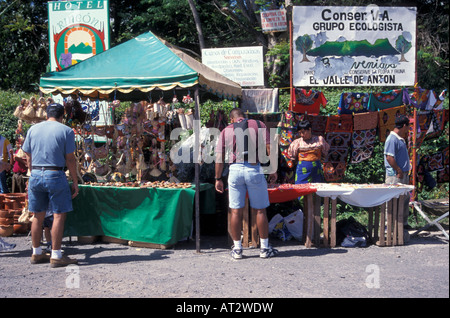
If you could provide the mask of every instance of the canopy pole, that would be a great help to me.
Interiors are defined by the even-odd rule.
[[[293,110],[294,109],[295,101],[295,90],[293,82],[293,62],[294,64],[293,57],[293,29],[292,14],[289,23],[289,27],[290,47],[289,49],[290,51],[289,57],[290,61],[290,95],[289,110]]]
[[[200,213],[199,209],[200,201],[200,183],[199,179],[200,171],[200,135],[200,122],[199,99],[199,86],[197,85],[195,89],[195,101],[194,124],[194,133],[195,137],[193,157],[195,166],[195,217],[196,239],[196,252],[200,254]]]

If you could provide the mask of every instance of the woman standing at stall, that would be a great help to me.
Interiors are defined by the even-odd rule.
[[[308,120],[299,121],[298,128],[299,138],[293,141],[288,150],[288,156],[298,161],[297,164],[295,180],[295,184],[314,183],[323,182],[323,174],[321,162],[327,155],[330,148],[329,144],[325,140],[322,136],[316,136],[312,134],[311,128],[311,124]]]

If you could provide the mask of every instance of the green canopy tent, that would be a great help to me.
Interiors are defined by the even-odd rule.
[[[194,155],[200,151],[199,89],[202,89],[219,97],[231,100],[239,99],[242,95],[241,87],[236,83],[221,75],[173,47],[164,43],[150,31],[63,70],[59,72],[52,72],[44,74],[40,80],[40,92],[47,94],[60,94],[64,96],[71,95],[106,100],[140,101],[149,99],[151,91],[158,90],[165,91],[175,89],[194,90],[195,110],[194,132],[195,136]],[[197,252],[200,252],[199,205],[199,163],[195,163],[195,184],[196,188],[195,199],[196,241]]]
[[[241,87],[236,83],[223,76],[167,43],[159,39],[152,32],[147,32],[133,39],[116,46],[59,72],[52,72],[44,74],[40,80],[40,90],[46,94],[79,95],[77,96],[109,100],[117,99],[135,101],[148,100],[149,92],[157,89],[165,91],[175,89],[185,89],[194,88],[197,84],[203,89],[221,98],[232,100],[239,99],[242,95]]]

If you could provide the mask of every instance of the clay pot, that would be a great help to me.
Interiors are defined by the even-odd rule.
[[[8,226],[14,224],[14,218],[0,218],[0,226]]]
[[[12,236],[14,232],[14,228],[13,225],[8,225],[10,226],[0,226],[0,236],[3,237],[7,237]]]
[[[0,210],[0,218],[10,218],[14,217],[14,210]]]
[[[4,208],[4,204],[3,202],[5,198],[5,194],[0,194],[0,210],[3,210]]]
[[[12,206],[13,206],[13,209],[18,209],[22,208],[25,203],[26,199],[26,193],[15,193],[11,194],[6,194],[5,196],[5,200],[11,200],[14,202]]]
[[[4,204],[4,209],[6,210],[10,210],[14,209],[15,205],[16,205],[16,201],[14,200],[12,200],[5,198],[3,202]]]
[[[25,234],[29,232],[30,228],[30,224],[20,223],[16,223],[13,225],[14,233],[17,234]]]

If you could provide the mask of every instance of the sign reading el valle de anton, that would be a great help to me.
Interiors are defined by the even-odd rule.
[[[414,85],[416,64],[416,7],[379,7],[375,5],[370,5],[366,7],[337,7],[317,6],[313,7],[299,6],[293,8],[293,76],[294,86],[407,86]]]

